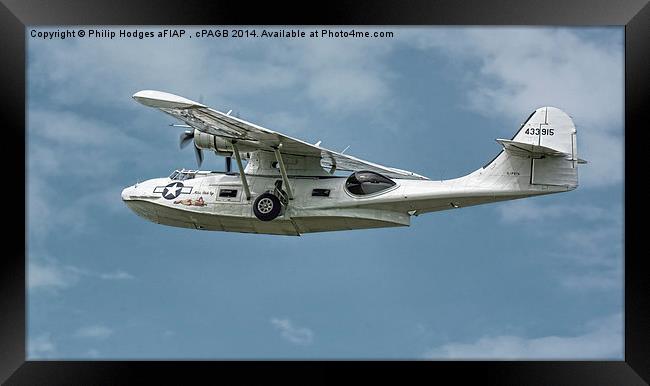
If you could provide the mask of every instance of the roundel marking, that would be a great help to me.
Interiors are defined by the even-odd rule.
[[[181,182],[174,182],[165,186],[164,190],[162,192],[162,197],[163,197],[168,200],[174,199],[180,195],[182,190],[183,190],[184,184]]]

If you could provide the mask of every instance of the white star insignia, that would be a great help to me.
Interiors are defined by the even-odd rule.
[[[165,197],[168,198],[173,198],[177,196],[179,191],[183,189],[176,184],[175,185],[168,187],[166,187],[164,194]]]

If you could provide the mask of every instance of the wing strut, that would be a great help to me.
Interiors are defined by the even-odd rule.
[[[287,193],[289,200],[293,200],[293,196],[290,185],[289,184],[289,180],[287,175],[285,166],[280,152],[278,148],[282,146],[280,143],[279,147],[274,147],[273,149],[275,154],[282,177],[285,189]]]
[[[232,141],[231,145],[232,145],[236,160],[240,176],[244,190],[246,195],[246,199],[249,201],[251,197],[251,195],[247,180],[244,171],[241,160],[241,157],[238,148],[236,144],[236,141]]]

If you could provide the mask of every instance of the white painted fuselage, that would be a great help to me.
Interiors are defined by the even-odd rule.
[[[530,184],[530,175],[504,176],[491,184],[486,184],[483,175],[490,172],[480,169],[468,176],[444,181],[394,179],[395,186],[379,193],[360,197],[352,194],[345,188],[346,176],[289,177],[293,198],[275,220],[266,222],[258,220],[251,209],[257,195],[273,190],[280,177],[247,176],[251,192],[251,200],[246,199],[238,173],[200,173],[193,179],[178,181],[167,178],[159,178],[145,181],[124,189],[122,199],[137,214],[155,223],[192,229],[287,235],[299,235],[303,233],[385,227],[409,226],[411,216],[436,211],[461,208],[474,205],[571,190],[575,187]],[[165,197],[165,187],[176,182],[183,183],[182,189],[177,185]],[[328,196],[313,196],[315,190],[330,192]]]

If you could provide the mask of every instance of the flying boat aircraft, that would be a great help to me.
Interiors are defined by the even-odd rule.
[[[540,195],[570,191],[578,186],[577,165],[587,162],[577,157],[576,129],[571,117],[556,107],[542,107],[534,110],[511,139],[496,139],[502,148],[496,157],[468,175],[449,180],[435,181],[410,171],[384,166],[321,147],[319,142],[311,144],[254,124],[189,99],[161,91],[143,90],[134,94],[133,98],[143,105],[157,109],[183,122],[172,126],[187,128],[180,136],[181,148],[193,143],[199,169],[203,159],[203,151],[212,151],[226,160],[226,172],[177,169],[168,177],[151,179],[126,188],[121,192],[122,199],[135,213],[155,223],[193,229],[283,235],[300,235],[304,233],[386,227],[410,226],[411,217],[426,213]],[[232,156],[237,164],[237,172],[232,172]],[[341,171],[350,173],[341,177]]]

